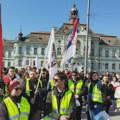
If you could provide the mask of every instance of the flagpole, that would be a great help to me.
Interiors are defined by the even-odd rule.
[[[84,70],[84,76],[86,76],[88,63],[88,46],[89,32],[89,28],[90,14],[90,0],[88,0],[87,14],[87,24],[86,37],[86,42],[85,53],[85,57]]]

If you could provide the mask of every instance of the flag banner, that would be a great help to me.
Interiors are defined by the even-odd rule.
[[[63,58],[61,62],[61,65],[65,64],[68,60],[69,62],[69,59],[75,56],[76,52],[76,48],[77,36],[77,30],[79,22],[79,20],[80,19],[76,18],[73,28],[72,32],[69,36],[67,42],[68,40],[68,42],[67,46],[63,55]]]
[[[35,66],[37,69],[38,70],[39,70],[41,65],[40,66],[40,61],[38,59],[38,55],[36,55],[35,62]]]
[[[56,55],[55,42],[54,28],[52,28],[50,38],[49,39],[47,48],[44,62],[44,66],[43,67],[47,65],[48,65],[49,73],[49,80],[53,79],[54,74],[57,72],[57,59]]]
[[[2,32],[2,28],[1,15],[1,2],[0,4],[0,80],[2,77],[2,71],[3,57],[3,43]]]
[[[33,65],[33,59],[31,58],[29,58],[29,65],[32,69]]]
[[[22,67],[26,68],[26,57],[23,57],[22,63]]]

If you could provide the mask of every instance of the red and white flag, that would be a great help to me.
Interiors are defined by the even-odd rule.
[[[2,28],[1,15],[1,2],[0,4],[0,78],[2,78],[2,71],[3,57],[3,43],[2,32]]]
[[[65,64],[67,62],[73,57],[75,56],[76,52],[76,48],[77,36],[77,32],[79,21],[79,20],[77,17],[76,20],[75,20],[72,32],[69,36],[67,42],[68,40],[68,43],[63,55],[63,59],[61,61],[61,65]]]

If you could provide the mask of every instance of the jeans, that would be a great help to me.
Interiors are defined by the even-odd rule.
[[[93,120],[94,120],[95,115],[96,115],[103,110],[103,105],[99,104],[96,105],[95,104],[93,109],[89,109],[90,119]]]

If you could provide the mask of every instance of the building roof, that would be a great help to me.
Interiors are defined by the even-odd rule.
[[[25,42],[28,43],[26,42],[38,43],[42,43],[47,44],[50,36],[50,32],[32,32],[26,36],[26,38]]]
[[[64,24],[60,27],[62,28],[58,28],[60,29],[55,33],[58,34],[64,34],[69,35],[71,31],[71,29],[73,26],[73,24],[67,23],[62,23]],[[85,31],[87,26],[86,24],[79,24],[79,28],[81,25],[84,29]],[[91,34],[95,33],[90,29],[89,28],[89,33]]]
[[[8,40],[4,39],[4,47],[9,47],[10,48],[14,47],[14,44],[15,40]]]
[[[100,38],[100,45],[106,45],[115,46],[119,46],[120,44],[120,39],[119,39],[115,36],[107,35],[99,34]]]

